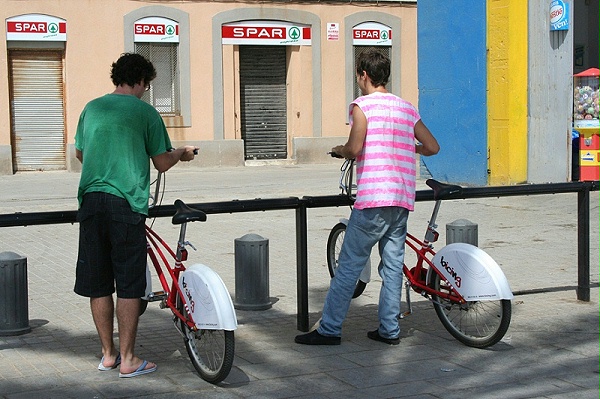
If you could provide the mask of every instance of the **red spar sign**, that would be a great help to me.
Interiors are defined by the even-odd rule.
[[[289,24],[270,24],[266,23],[244,24],[237,24],[222,25],[222,42],[225,44],[249,44],[272,45],[311,45],[311,28],[306,26],[300,26]]]

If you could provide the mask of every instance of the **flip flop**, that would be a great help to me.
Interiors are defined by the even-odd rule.
[[[119,366],[121,362],[121,358],[120,353],[119,353],[116,358],[115,363],[112,367],[107,367],[103,365],[104,357],[104,355],[101,360],[101,361],[98,366],[98,370],[103,371],[109,371],[114,369],[118,366]]]
[[[125,374],[123,373],[119,373],[119,377],[124,378],[129,378],[154,372],[154,371],[158,370],[156,365],[150,368],[146,368],[147,364],[148,366],[148,361],[144,360],[140,366],[134,371],[130,373]]]

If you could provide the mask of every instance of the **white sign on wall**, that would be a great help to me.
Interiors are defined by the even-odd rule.
[[[43,14],[26,14],[9,18],[6,21],[6,41],[66,41],[66,20]]]
[[[327,23],[327,40],[334,41],[340,40],[339,39],[340,31],[339,27],[339,23]]]
[[[365,22],[354,27],[352,32],[353,36],[353,45],[358,46],[392,46],[392,31],[390,27],[379,23],[371,22]]]
[[[134,24],[134,42],[158,42],[179,43],[179,24],[172,20],[161,17],[147,17],[136,21]]]

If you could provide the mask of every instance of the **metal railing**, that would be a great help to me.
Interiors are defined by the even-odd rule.
[[[351,199],[343,195],[331,195],[329,196],[311,196],[270,199],[237,200],[220,202],[188,204],[189,206],[203,210],[206,214],[218,214],[293,209],[296,213],[297,294],[297,328],[301,331],[309,331],[308,284],[307,209],[312,208],[347,206],[351,204]],[[577,218],[578,232],[577,236],[578,272],[577,299],[590,302],[590,231],[589,227],[590,213],[590,191],[599,191],[600,181],[578,182],[519,185],[515,186],[465,187],[460,198],[464,199],[568,193],[577,193]],[[77,211],[55,211],[49,212],[0,214],[0,227],[8,227],[68,223],[75,223]],[[161,205],[150,210],[149,217],[169,217],[175,215],[175,207],[171,205]],[[416,192],[416,201],[433,201],[433,190],[421,190]]]

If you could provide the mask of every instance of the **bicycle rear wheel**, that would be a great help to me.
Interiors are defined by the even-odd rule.
[[[191,361],[201,378],[210,383],[216,384],[224,380],[228,375],[233,365],[235,348],[234,331],[224,330],[214,330],[202,329],[193,331],[181,320],[181,330],[183,333],[185,346]],[[182,305],[180,300],[178,300],[178,307],[186,317],[187,313]]]
[[[511,318],[511,300],[485,301],[469,301],[463,304],[456,303],[432,294],[433,304],[440,321],[451,335],[459,341],[468,346],[478,348],[485,348],[495,344],[502,339],[509,327]],[[450,286],[436,273],[432,283],[434,290],[442,292],[450,292]]]
[[[330,232],[327,242],[327,263],[330,277],[333,278],[338,267],[338,261],[339,255],[343,242],[347,225],[341,222],[334,226]],[[358,279],[353,295],[353,299],[361,295],[366,287],[366,283]]]

